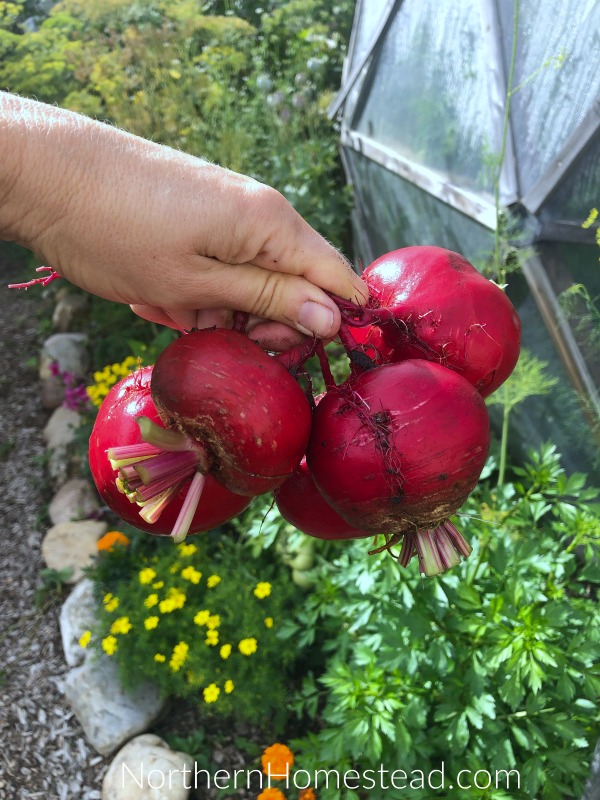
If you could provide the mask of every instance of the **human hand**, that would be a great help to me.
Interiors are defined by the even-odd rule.
[[[12,238],[33,250],[48,264],[73,283],[101,297],[128,304],[143,318],[182,329],[232,324],[234,309],[250,313],[248,331],[265,347],[282,350],[296,343],[303,335],[334,336],[340,324],[339,310],[327,293],[361,302],[367,297],[366,287],[339,253],[317,234],[278,192],[255,181],[180,152],[152,143],[73,113],[0,93],[0,123],[4,131],[0,145],[0,169],[0,238]]]

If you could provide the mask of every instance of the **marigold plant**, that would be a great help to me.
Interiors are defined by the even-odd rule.
[[[112,550],[115,545],[126,546],[129,544],[129,539],[126,535],[119,531],[109,531],[99,539],[96,546],[99,552],[104,550],[108,551]]]
[[[156,682],[167,695],[195,698],[206,714],[231,715],[261,723],[285,717],[286,675],[293,659],[294,644],[280,638],[281,625],[289,616],[296,590],[286,578],[286,572],[270,563],[266,558],[250,561],[234,551],[235,543],[209,536],[176,546],[171,541],[132,532],[129,547],[109,547],[100,550],[90,576],[95,582],[100,611],[97,625],[82,638],[79,645],[93,648],[116,660],[125,686],[134,686],[141,674]]]

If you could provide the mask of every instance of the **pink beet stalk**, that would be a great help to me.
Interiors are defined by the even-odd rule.
[[[166,478],[183,470],[191,471],[201,461],[199,453],[187,451],[188,452],[167,452],[142,462],[138,465],[134,466],[135,471],[145,485],[147,485]]]
[[[197,509],[205,485],[206,479],[200,472],[196,472],[189,488],[184,502],[182,506],[172,532],[171,535],[175,543],[181,543],[186,537]]]
[[[405,539],[411,539],[417,552],[421,572],[428,576],[440,574],[460,563],[460,556],[468,557],[473,550],[451,522],[446,521],[434,529],[421,530],[414,534],[406,534]]]
[[[143,520],[150,524],[154,524],[158,519],[173,497],[180,488],[180,484],[174,484],[159,496],[141,508],[139,515]]]

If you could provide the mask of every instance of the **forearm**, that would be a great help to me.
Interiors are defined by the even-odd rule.
[[[39,247],[46,231],[52,228],[64,213],[73,191],[74,173],[71,134],[76,132],[86,122],[77,115],[0,92],[0,239],[13,240],[32,249]]]

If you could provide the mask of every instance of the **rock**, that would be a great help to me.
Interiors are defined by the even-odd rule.
[[[78,413],[61,405],[53,412],[44,429],[43,435],[50,453],[48,464],[48,470],[49,476],[54,486],[60,487],[75,473],[78,463],[78,458],[75,454],[72,445],[81,419]]]
[[[80,478],[72,478],[65,483],[54,496],[49,505],[48,511],[51,522],[55,525],[59,523],[86,519],[94,516],[99,510],[101,506],[96,491],[87,480]]]
[[[97,553],[96,542],[106,531],[108,526],[105,522],[93,520],[80,521],[59,523],[48,530],[42,543],[42,555],[49,569],[60,570],[72,567],[72,575],[67,579],[67,583],[75,583],[83,577],[83,568],[91,565],[93,556]]]
[[[42,406],[47,409],[56,409],[61,405],[65,397],[65,388],[63,383],[58,376],[50,375],[42,381],[41,390],[41,398]]]
[[[108,656],[103,656],[96,659],[86,659],[82,665],[71,670],[66,677],[64,686],[65,696],[78,719],[90,744],[102,755],[107,755],[115,751],[132,737],[147,730],[160,715],[164,707],[158,687],[148,682],[140,683],[133,692],[129,693],[122,688],[118,676],[116,663]]]
[[[81,380],[85,378],[89,368],[89,356],[87,350],[88,337],[81,333],[58,333],[49,337],[44,344],[41,352],[39,376],[42,381],[51,374],[50,366],[54,361],[58,362],[61,371],[71,373],[76,379]]]
[[[600,739],[597,744],[592,758],[591,769],[591,774],[586,784],[582,800],[600,800]]]
[[[160,737],[146,733],[133,739],[118,752],[104,777],[102,788],[102,800],[187,800],[194,777],[194,762],[192,757],[185,753],[173,751]]]
[[[84,660],[91,650],[82,648],[78,642],[85,631],[91,629],[96,619],[97,605],[93,593],[93,582],[88,578],[83,578],[75,587],[62,606],[59,619],[62,642],[66,662],[71,667],[79,666]]]
[[[84,321],[87,314],[89,303],[88,297],[82,294],[78,294],[67,292],[57,296],[57,302],[53,312],[52,321],[54,328],[60,332],[66,332],[74,330]]]
[[[43,436],[47,446],[50,449],[59,449],[68,447],[74,441],[75,431],[79,426],[81,418],[78,413],[65,407],[61,407],[56,409],[50,417],[43,431]]]

